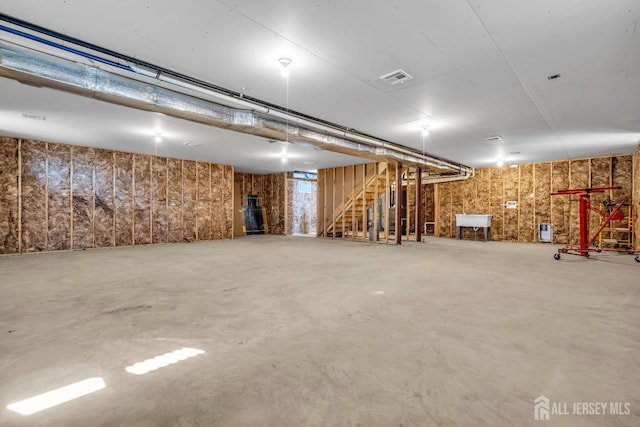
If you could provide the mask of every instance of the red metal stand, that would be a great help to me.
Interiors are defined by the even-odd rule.
[[[593,245],[596,240],[604,228],[613,220],[618,220],[624,218],[621,209],[625,202],[624,200],[617,203],[612,209],[603,211],[590,205],[590,195],[593,193],[598,193],[621,188],[617,186],[604,187],[561,190],[550,194],[553,196],[558,195],[579,195],[580,246],[567,245],[563,248],[558,248],[558,253],[554,254],[554,259],[559,260],[561,253],[589,257],[589,251],[602,252],[602,251],[625,252],[631,254],[636,253],[633,247],[622,249],[604,249]],[[600,226],[593,236],[589,237],[589,220],[588,211],[593,211],[602,217]],[[635,260],[640,263],[640,256],[636,256]]]

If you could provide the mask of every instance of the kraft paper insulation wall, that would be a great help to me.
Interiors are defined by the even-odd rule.
[[[489,189],[489,213],[493,215],[491,227],[491,237],[493,238],[504,239],[504,225],[503,204],[505,203],[504,194],[504,182],[502,178],[502,170],[491,170],[491,179]],[[459,213],[459,211],[452,211],[452,219],[455,223],[455,213]]]
[[[212,191],[212,215],[213,219],[212,234],[214,239],[221,239],[223,236],[223,227],[221,226],[224,219],[222,209],[224,196],[221,186],[213,186]],[[213,183],[223,182],[224,178],[224,168],[220,165],[212,165],[211,170],[211,178]]]
[[[183,199],[182,210],[183,232],[183,239],[186,241],[193,241],[197,239],[196,232],[196,219],[197,197],[197,179],[196,162],[190,161],[183,161]]]
[[[458,181],[451,184],[451,209],[452,213],[456,213],[463,212],[463,204],[464,206],[463,199],[464,194],[463,191],[463,182]],[[455,223],[455,218],[453,220]]]
[[[95,176],[94,191],[94,238],[96,247],[106,247],[115,246],[115,217],[114,170],[115,166],[114,157],[114,153],[106,150],[96,149],[94,152],[94,172]]]
[[[616,185],[622,189],[592,195],[593,205],[597,207],[604,199],[620,200],[625,199],[631,201],[633,192],[633,156],[615,156],[589,159],[579,159],[520,165],[515,168],[489,168],[477,170],[475,177],[466,181],[436,184],[437,204],[437,219],[436,229],[441,237],[455,237],[455,213],[493,214],[491,234],[492,240],[503,240],[523,242],[534,242],[538,240],[537,229],[539,223],[552,223],[554,244],[579,243],[579,209],[577,196],[550,196],[551,192],[571,188],[580,188]],[[590,216],[590,230],[596,232],[600,218],[593,212]],[[481,229],[476,232],[464,230],[464,238],[482,239]],[[517,202],[517,209],[506,209],[507,201]]]
[[[620,189],[612,192],[612,200],[617,201],[624,199],[632,204],[633,192],[633,156],[626,156],[624,157],[616,157],[612,158],[613,184],[621,187]],[[619,240],[628,238],[627,233],[615,233],[614,238]],[[626,222],[624,223],[615,223],[614,226],[626,226]],[[625,212],[629,208],[623,208]],[[636,221],[638,212],[636,211]]]
[[[612,158],[608,157],[609,158],[602,158],[592,159],[591,166],[591,187],[607,187],[612,185],[612,174],[611,170],[612,164]],[[609,200],[612,192],[607,192],[605,193],[594,193],[591,197],[591,203],[595,206],[599,206],[605,200]],[[596,232],[599,226],[599,222],[596,214],[592,213],[590,216],[590,235]]]
[[[517,221],[518,225],[517,238],[519,242],[532,242],[537,240],[536,232],[535,209],[534,168],[534,164],[525,164],[520,166],[519,171],[519,187],[518,191],[519,199],[519,208]]]
[[[133,213],[132,209],[133,199],[133,179],[132,175],[133,167],[133,156],[128,153],[114,153],[115,159],[115,187],[117,190],[115,194],[115,242],[116,246],[128,246],[133,244]]]
[[[0,137],[0,254],[12,253],[119,246],[232,237],[233,167],[202,162],[187,161],[37,141]],[[211,170],[220,171],[216,180],[211,177]],[[213,193],[219,195],[217,202],[212,199]]]
[[[475,183],[467,180],[462,182],[462,212],[472,212],[476,210],[475,201],[477,200],[476,195]],[[465,238],[470,238],[474,233],[473,229],[469,228],[465,228],[463,231]]]
[[[553,225],[554,243],[566,244],[569,243],[570,217],[570,196],[551,196],[551,222]],[[551,179],[552,191],[559,191],[557,190],[572,188],[570,184],[569,161],[552,162],[552,175]]]
[[[48,206],[48,235],[47,239],[48,243],[47,250],[63,250],[70,249],[71,245],[71,192],[70,171],[71,161],[70,146],[51,144],[48,147],[47,182]]]
[[[223,186],[222,184],[223,192],[222,190],[223,196],[222,203],[220,211],[221,219],[219,223],[221,228],[222,238],[227,239],[233,239],[234,197],[234,171],[232,166],[228,165],[224,165]]]
[[[435,186],[432,184],[428,185],[423,185],[421,203],[422,207],[420,224],[425,224],[425,222],[435,222],[435,196],[434,192]],[[427,224],[426,231],[428,235],[433,235],[435,232],[433,224]]]
[[[505,201],[512,201],[519,202],[519,170],[515,168],[508,168],[502,171],[504,179],[503,196]],[[519,229],[519,211],[516,209],[503,209],[504,221],[504,240],[518,241]]]
[[[21,224],[22,252],[47,251],[47,245],[47,162],[47,145],[37,141],[23,140],[21,144],[22,171],[21,180]]]
[[[633,203],[636,215],[635,218],[635,247],[637,250],[640,249],[640,146],[633,157],[633,198]]]
[[[550,193],[552,192],[551,185],[551,162],[533,164],[534,180],[534,196],[535,216],[534,227],[537,227],[537,224],[546,223],[551,223],[551,198]],[[535,232],[534,241],[537,241],[537,229]]]
[[[183,231],[182,208],[183,198],[183,161],[176,159],[168,159],[168,202],[168,242],[173,243],[178,242],[182,242],[184,234]]]
[[[270,232],[273,234],[277,234],[282,235],[286,234],[285,224],[286,210],[286,173],[279,173],[267,175],[266,185],[267,199],[265,205],[267,208],[267,214],[269,222]]]
[[[416,198],[416,189],[415,178],[412,177],[407,184],[403,186],[404,191],[406,191],[406,196],[407,204],[406,209],[405,224],[408,219],[408,221],[410,234],[415,232],[415,220]]]
[[[138,154],[134,154],[133,158],[134,168],[134,203],[133,207],[134,241],[134,245],[146,244],[150,244],[152,234],[151,223],[152,193],[153,195],[151,172],[151,156]]]
[[[267,225],[269,234],[274,234],[283,235],[286,233],[285,226],[286,204],[285,200],[286,184],[286,173],[280,173],[264,175],[260,174],[236,173],[234,178],[240,185],[243,204],[246,203],[246,196],[251,195],[257,195],[260,201],[260,205],[264,208],[265,216],[264,220]],[[226,216],[227,220],[232,222],[233,216],[233,211],[227,211]]]
[[[94,246],[93,235],[93,217],[94,195],[93,180],[94,158],[94,150],[90,148],[80,147],[72,147],[72,168],[73,172],[72,181],[72,197],[73,221],[72,225],[73,231],[72,237],[73,241],[72,247],[79,249],[90,248]]]
[[[476,183],[476,202],[475,200],[476,212],[490,212],[490,200],[488,196],[490,192],[490,185],[491,181],[490,179],[491,173],[491,169],[482,169],[476,171],[476,175],[477,179],[475,179]]]
[[[197,165],[197,220],[196,234],[198,239],[211,239],[211,193],[211,183],[210,164],[198,162]]]
[[[437,200],[436,209],[437,213],[436,226],[437,234],[435,235],[452,237],[455,236],[455,217],[451,218],[452,194],[453,185],[438,185],[436,188]]]
[[[18,168],[19,163],[18,154],[19,152],[17,142],[13,139],[2,137],[0,140],[0,254],[14,253],[19,251],[19,223],[18,200],[19,171]]]

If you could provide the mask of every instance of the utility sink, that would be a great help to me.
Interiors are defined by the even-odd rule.
[[[483,228],[485,241],[490,240],[490,229],[491,225],[492,215],[478,214],[456,214],[456,233],[458,238],[462,240],[462,228],[465,227]]]

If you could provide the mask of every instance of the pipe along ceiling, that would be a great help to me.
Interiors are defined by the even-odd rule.
[[[301,145],[311,145],[319,149],[352,155],[376,161],[387,161],[419,168],[425,171],[423,182],[437,182],[464,179],[474,176],[473,168],[416,151],[412,149],[305,116],[259,100],[236,95],[171,71],[130,58],[127,64],[86,52],[0,24],[0,29],[18,39],[18,43],[0,41],[0,75],[28,84],[61,90],[120,105],[163,114],[203,124]],[[216,99],[216,102],[182,92],[177,89],[193,91]],[[61,57],[76,56],[89,64]]]

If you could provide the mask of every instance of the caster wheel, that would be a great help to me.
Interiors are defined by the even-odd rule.
[[[554,259],[556,260],[560,260],[561,256],[559,253],[557,253],[553,255]],[[639,257],[636,257],[636,260],[638,260]]]
[[[636,256],[635,259],[635,261],[640,263],[640,256]]]

